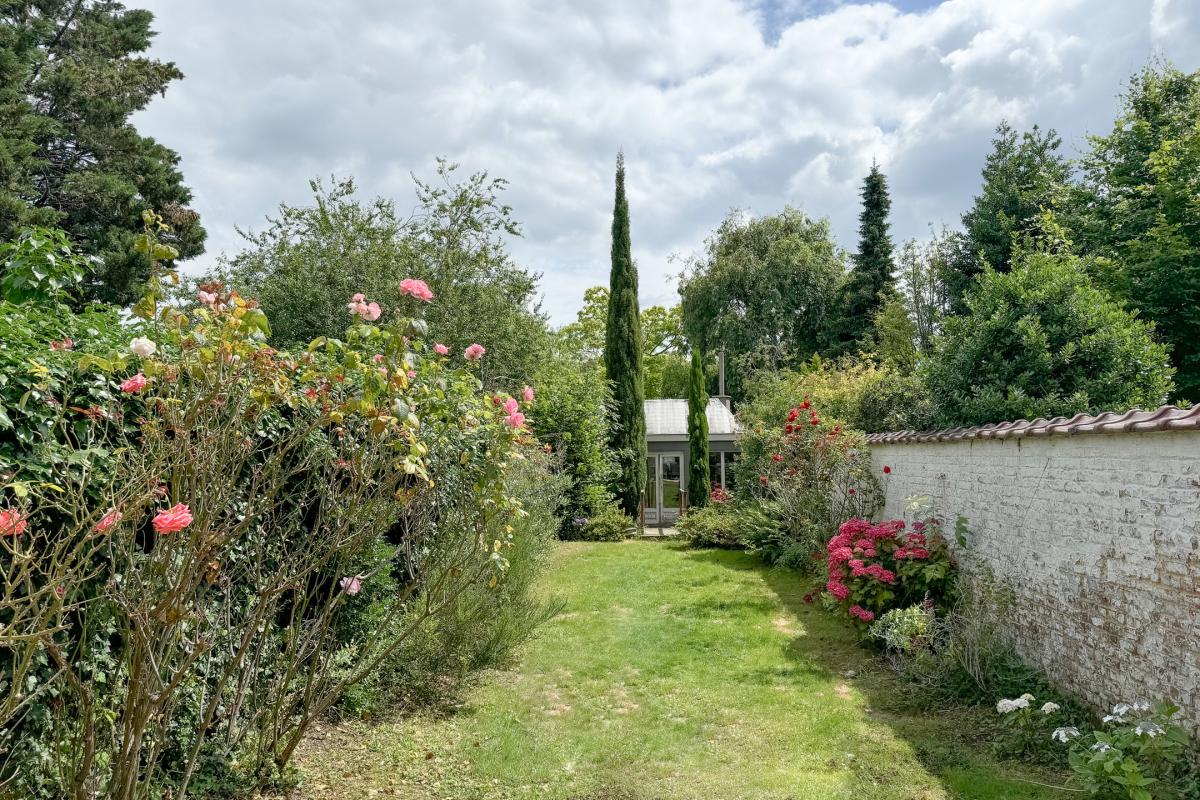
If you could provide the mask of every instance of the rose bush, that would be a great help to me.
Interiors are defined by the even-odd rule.
[[[23,368],[1,387],[4,415],[2,520],[0,666],[0,782],[24,797],[181,798],[215,785],[244,791],[278,780],[314,719],[389,674],[383,693],[422,693],[418,681],[439,685],[446,674],[494,662],[544,614],[526,592],[557,501],[540,449],[527,432],[521,400],[482,394],[476,365],[441,352],[411,312],[431,299],[414,283],[401,309],[376,309],[369,298],[348,298],[346,335],[318,339],[302,354],[281,353],[269,346],[267,314],[252,301],[209,283],[187,304],[163,304],[171,275],[157,271],[130,324],[110,312],[71,313],[61,306],[21,307],[19,347],[0,354]],[[162,223],[151,215],[138,247],[157,261],[171,256],[157,237]],[[400,657],[428,665],[421,671],[397,669]]]
[[[737,467],[739,494],[756,502],[776,523],[767,527],[757,523],[743,543],[773,563],[781,561],[792,567],[817,568],[823,545],[841,522],[851,516],[869,517],[882,504],[882,489],[873,472],[863,433],[847,429],[841,422],[823,417],[806,396],[778,419],[763,420],[743,419],[749,429],[743,439],[743,451]]]

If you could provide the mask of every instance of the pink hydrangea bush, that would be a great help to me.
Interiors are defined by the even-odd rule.
[[[873,523],[859,516],[843,523],[826,545],[826,576],[825,591],[833,605],[843,609],[851,618],[865,625],[888,610],[920,603],[937,605],[946,602],[951,589],[953,565],[946,541],[941,534],[941,522],[936,519],[915,522],[910,529],[902,519]]]

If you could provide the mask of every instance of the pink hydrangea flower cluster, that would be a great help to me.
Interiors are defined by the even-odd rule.
[[[827,578],[826,591],[839,601],[848,600],[855,592],[853,586],[865,587],[874,582],[891,585],[896,583],[897,575],[894,569],[889,569],[885,559],[906,560],[920,560],[929,558],[925,537],[920,528],[906,534],[904,521],[892,520],[875,524],[859,517],[843,522],[836,535],[827,542]],[[874,620],[874,612],[855,603],[848,610],[849,614],[864,622]]]
[[[864,622],[869,623],[875,619],[875,614],[871,611],[863,608],[856,604],[850,607],[849,613]]]

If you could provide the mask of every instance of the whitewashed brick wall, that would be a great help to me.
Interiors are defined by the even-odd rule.
[[[972,536],[969,546],[1017,596],[1010,623],[1023,656],[1044,671],[1054,683],[1101,708],[1125,699],[1170,699],[1180,706],[1190,727],[1200,730],[1200,431],[1189,431],[1058,436],[1041,438],[871,445],[874,464],[892,467],[887,493],[886,516],[902,518],[907,496],[929,494],[951,524],[959,514],[966,515]]]

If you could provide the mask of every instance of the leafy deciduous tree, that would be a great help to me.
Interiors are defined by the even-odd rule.
[[[843,257],[832,240],[827,220],[815,221],[799,210],[788,208],[776,215],[754,219],[735,211],[729,215],[707,241],[705,253],[688,262],[680,285],[684,325],[689,340],[705,352],[714,352],[725,346],[731,367],[727,376],[727,391],[736,401],[744,397],[747,377],[756,369],[779,369],[797,365],[819,351],[828,338],[827,325],[839,282],[844,272]]]
[[[926,356],[932,353],[942,319],[949,309],[949,298],[946,285],[947,275],[952,268],[957,254],[961,248],[961,235],[944,228],[939,232],[935,230],[929,240],[921,243],[911,240],[904,244],[898,258],[898,274],[901,293],[915,329],[915,341],[918,352]]]
[[[685,344],[680,306],[652,306],[640,310],[644,387],[645,398],[680,398],[686,394],[689,366],[684,352]],[[592,287],[585,290],[583,306],[577,313],[576,321],[564,326],[559,333],[563,343],[585,361],[599,361],[603,355],[609,293],[605,287]]]
[[[242,232],[248,248],[223,262],[217,275],[272,310],[273,340],[288,345],[306,342],[317,336],[340,336],[348,320],[346,305],[353,293],[364,292],[387,308],[422,306],[422,314],[454,353],[477,341],[487,349],[482,372],[488,385],[515,388],[532,381],[548,345],[545,318],[536,304],[537,276],[516,265],[508,255],[506,237],[519,234],[519,228],[499,196],[506,183],[480,172],[460,181],[455,178],[456,165],[439,159],[437,184],[415,180],[419,209],[411,219],[399,218],[392,199],[357,200],[353,179],[336,181],[331,187],[312,180],[313,204],[308,206],[283,205],[261,233]],[[408,276],[427,280],[436,300],[428,306],[403,294],[399,282]]]

